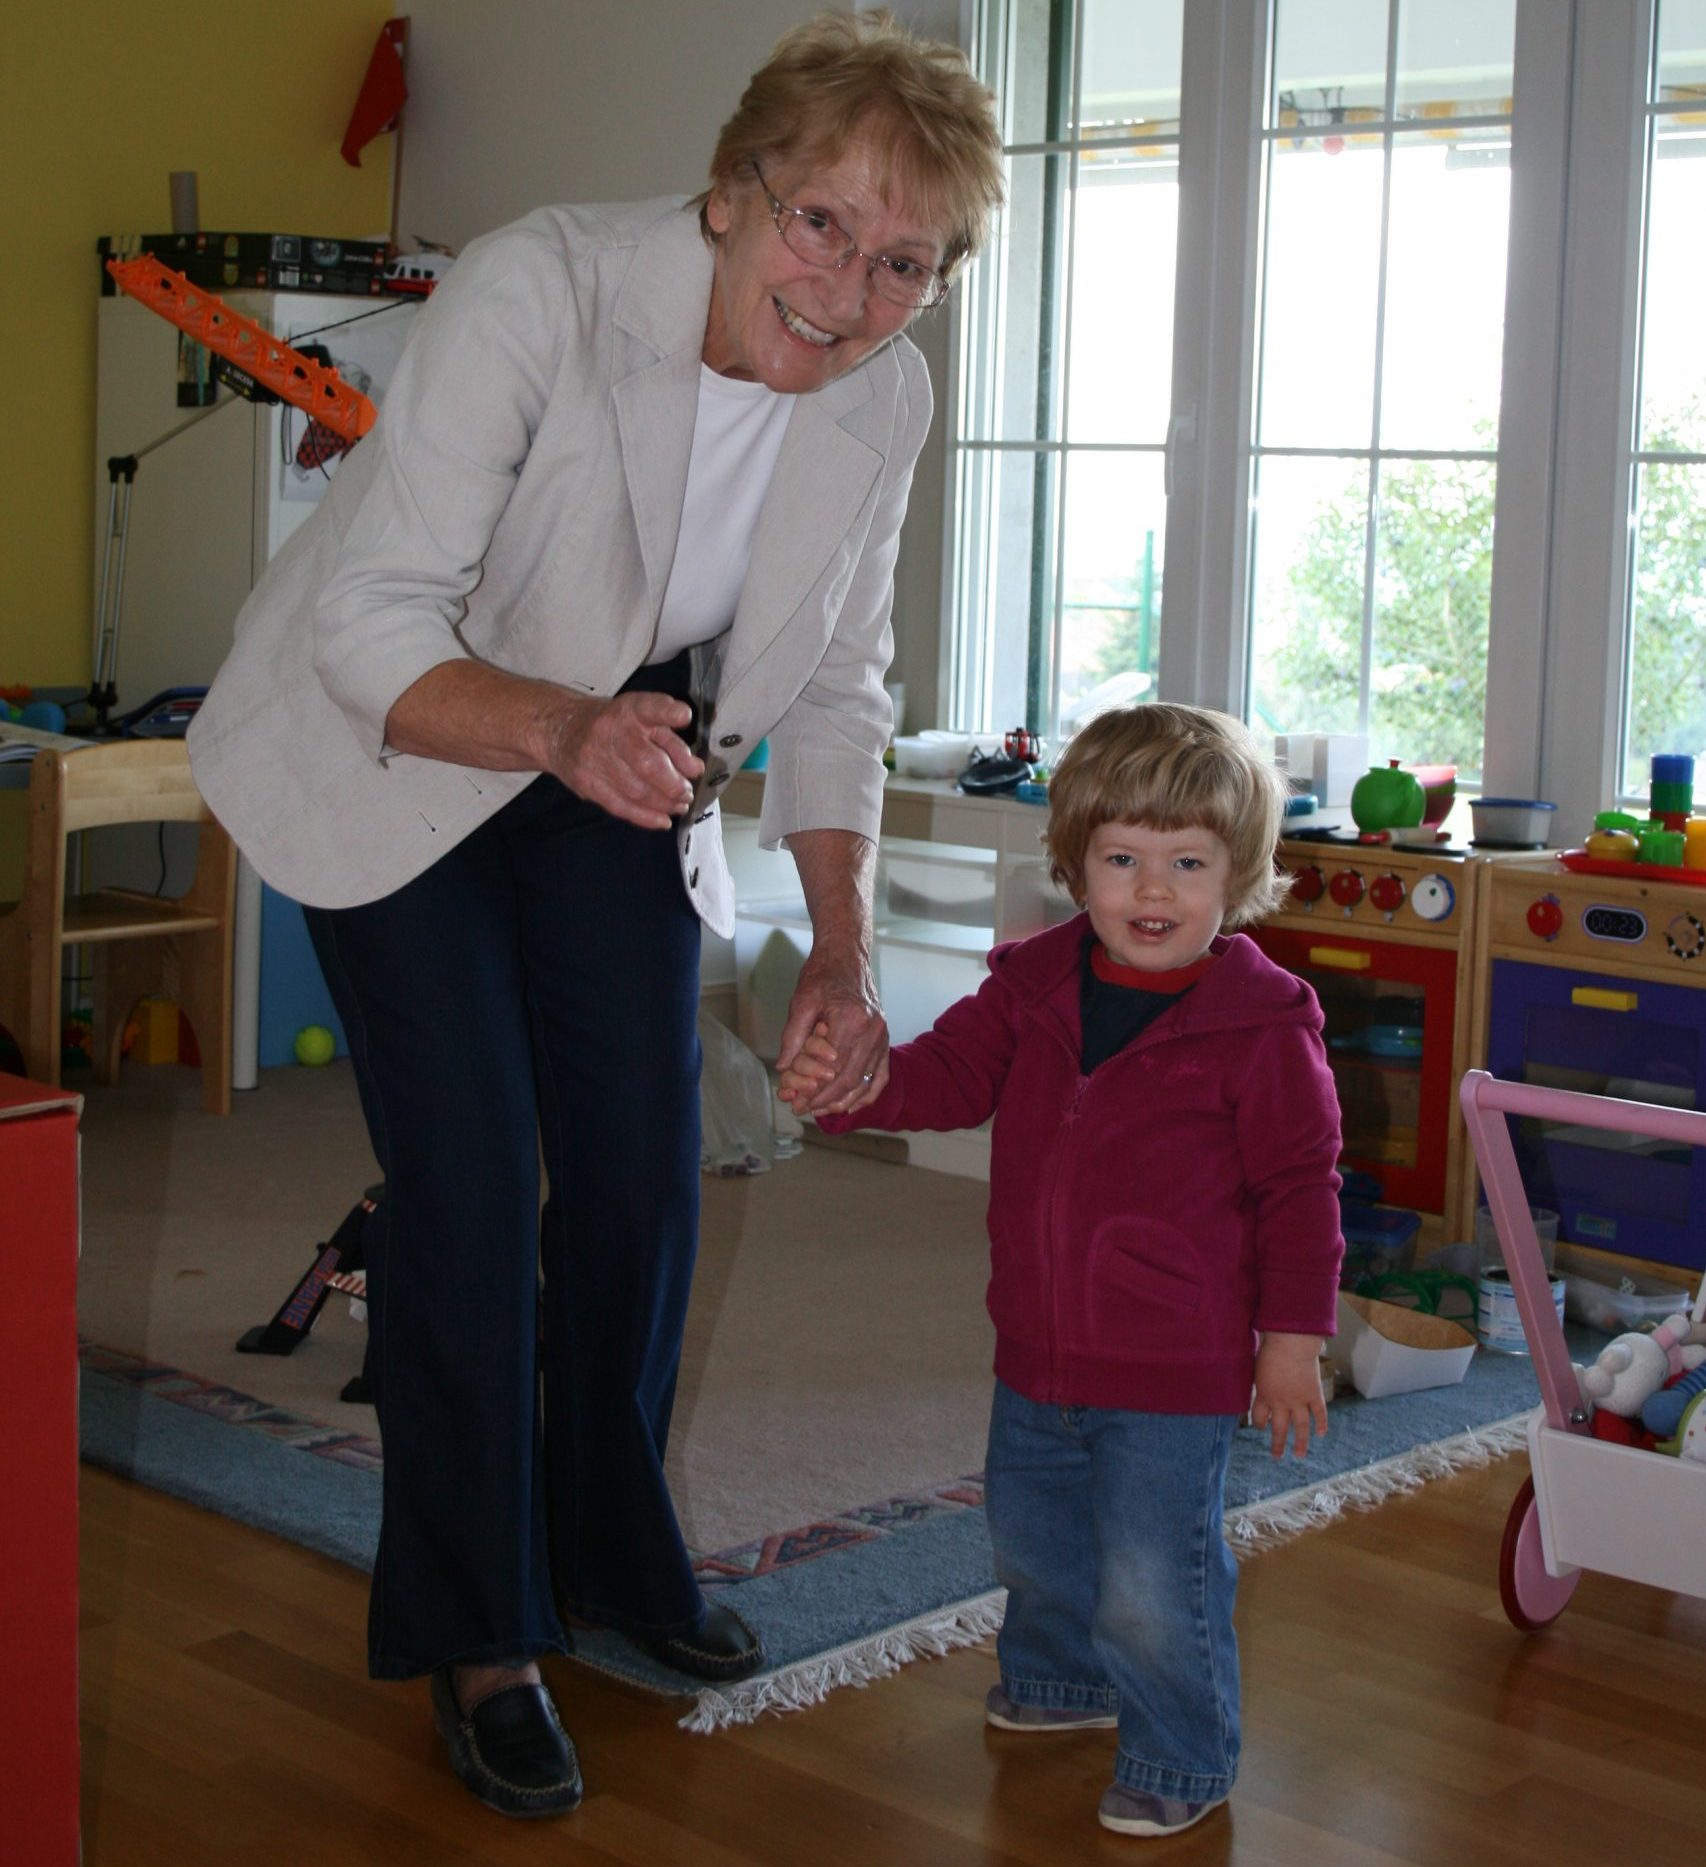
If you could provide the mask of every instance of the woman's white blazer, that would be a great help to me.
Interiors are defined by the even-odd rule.
[[[470,245],[419,315],[374,430],[346,457],[319,508],[268,567],[236,620],[234,646],[189,732],[193,771],[210,806],[269,884],[305,903],[337,908],[376,899],[406,884],[537,775],[493,772],[391,752],[384,725],[397,696],[436,664],[466,656],[593,695],[611,695],[648,658],[677,543],[695,417],[713,262],[694,211],[671,199],[617,207],[550,207]],[[892,652],[890,613],[898,534],[932,406],[927,372],[915,347],[901,336],[823,390],[796,398],[756,533],[747,580],[731,627],[702,659],[709,723],[697,799],[676,832],[686,888],[707,926],[730,933],[734,907],[716,807],[722,787],[763,736],[771,741],[760,834],[768,847],[801,830],[842,827],[876,837],[890,709],[881,681]]]

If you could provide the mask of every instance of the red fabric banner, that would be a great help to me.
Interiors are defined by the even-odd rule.
[[[350,165],[360,167],[360,151],[377,135],[393,127],[408,96],[404,67],[408,20],[404,17],[390,19],[381,29],[341,144],[342,156]]]

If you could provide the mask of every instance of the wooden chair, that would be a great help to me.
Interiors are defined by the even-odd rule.
[[[0,908],[0,1019],[20,1047],[27,1075],[50,1086],[60,1083],[63,949],[87,944],[93,957],[93,1032],[91,1054],[98,1082],[116,1082],[125,1028],[137,1001],[156,992],[174,1001],[188,1018],[200,1049],[204,1109],[229,1114],[231,1087],[231,1000],[236,851],[228,835],[213,819],[194,784],[183,740],[106,741],[68,751],[43,750],[31,764],[25,898]],[[66,840],[76,832],[103,825],[164,821],[200,824],[194,884],[177,900],[117,888],[66,898]]]

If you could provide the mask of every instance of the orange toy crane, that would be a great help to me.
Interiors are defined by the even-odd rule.
[[[378,415],[372,400],[341,378],[336,369],[321,365],[272,336],[252,320],[232,310],[218,296],[203,290],[146,252],[130,259],[106,261],[106,269],[126,292],[232,364],[278,398],[299,408],[351,445],[372,427]]]

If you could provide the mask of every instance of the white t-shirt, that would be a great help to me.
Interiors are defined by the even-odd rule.
[[[748,569],[755,532],[794,399],[758,383],[724,377],[703,364],[679,536],[649,665],[668,661],[685,648],[715,638],[731,625]]]

